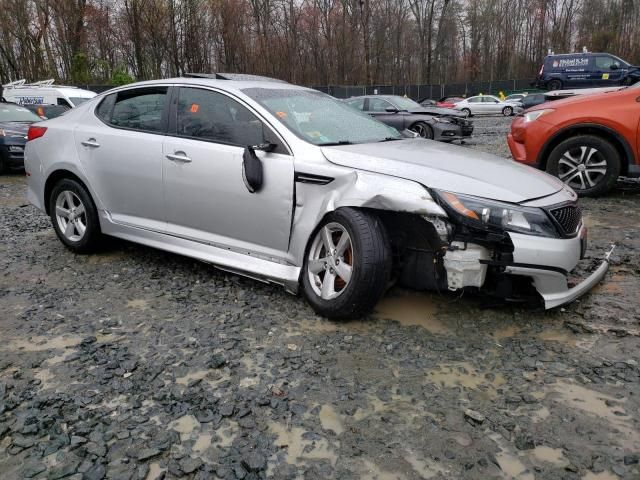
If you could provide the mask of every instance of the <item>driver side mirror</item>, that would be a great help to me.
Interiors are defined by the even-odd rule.
[[[616,63],[612,63],[610,66],[610,70],[617,70],[619,67],[620,66]]]
[[[391,113],[397,113],[399,110],[396,108],[392,106],[389,106],[385,108],[385,111]]]
[[[243,158],[242,177],[246,187],[250,193],[255,193],[259,191],[263,184],[263,166],[261,161],[255,153],[256,147],[260,147],[261,145],[244,147]]]

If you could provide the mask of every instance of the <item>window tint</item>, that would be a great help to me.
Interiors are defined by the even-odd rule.
[[[619,67],[621,66],[620,65],[618,61],[612,57],[606,56],[597,56],[595,59],[595,63],[597,68],[599,69],[603,69],[607,70],[610,69],[611,65],[615,63]]]
[[[483,102],[486,103],[497,103],[499,100],[494,97],[489,96],[485,96],[484,98],[483,96]]]
[[[149,88],[129,90],[118,93],[113,110],[110,123],[115,126],[153,132],[158,132],[162,131],[162,116],[165,104],[167,93],[167,87],[153,88]]]
[[[66,99],[59,97],[57,99],[57,105],[66,106],[71,108],[72,107],[69,102]]]
[[[98,106],[95,111],[96,116],[104,122],[109,123],[111,118],[111,114],[115,100],[117,94],[112,94],[107,96],[102,100]]]
[[[178,135],[241,146],[256,145],[264,142],[264,134],[262,122],[244,106],[223,94],[203,89],[184,87],[180,89],[177,110],[176,126]]]
[[[370,98],[369,101],[368,111],[373,112],[385,112],[387,108],[392,106],[390,103],[382,99]]]
[[[470,103],[478,103],[482,102],[482,98],[480,97],[471,97],[473,98],[469,98],[468,101]]]
[[[356,99],[345,102],[350,106],[359,110],[363,110],[364,109],[364,105],[365,99],[363,98],[358,98],[360,99]]]

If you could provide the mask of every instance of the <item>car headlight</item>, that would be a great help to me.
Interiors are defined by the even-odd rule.
[[[551,113],[555,111],[555,109],[542,109],[524,113],[523,115],[525,122],[531,122],[536,120],[542,116]]]
[[[546,237],[558,237],[558,232],[551,220],[542,209],[534,207],[525,207],[481,198],[442,191],[438,191],[437,196],[441,201],[443,207],[456,219],[461,223],[471,227],[490,230],[508,231]]]

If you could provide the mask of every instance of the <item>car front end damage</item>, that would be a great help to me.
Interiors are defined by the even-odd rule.
[[[607,270],[612,249],[606,253],[599,267],[585,279],[574,285],[569,282],[570,273],[585,255],[587,230],[583,223],[580,207],[572,200],[546,206],[538,206],[511,204],[442,191],[431,191],[432,195],[447,214],[447,218],[429,215],[423,217],[432,227],[430,240],[422,245],[404,245],[404,257],[399,278],[404,285],[416,288],[457,291],[475,289],[494,297],[516,302],[541,302],[546,309],[554,308],[571,302],[586,293],[602,280]],[[421,274],[416,272],[416,263],[427,266]],[[428,234],[421,236],[413,232],[412,238],[429,238]],[[398,243],[392,234],[392,242]]]

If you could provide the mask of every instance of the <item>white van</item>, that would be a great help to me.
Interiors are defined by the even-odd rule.
[[[54,80],[47,80],[28,84],[23,80],[19,80],[5,85],[3,85],[3,96],[6,101],[16,103],[20,105],[36,105],[47,104],[68,106],[72,108],[96,96],[95,92],[70,86],[64,86],[54,85]]]

